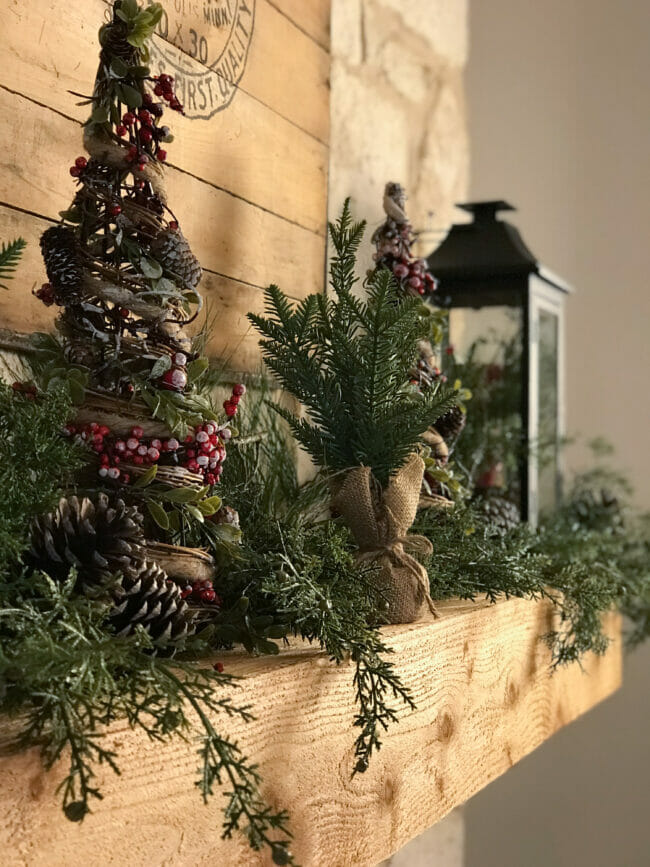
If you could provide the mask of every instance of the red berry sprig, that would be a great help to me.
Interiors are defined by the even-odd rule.
[[[174,437],[165,439],[145,437],[142,427],[134,426],[127,437],[115,437],[108,426],[94,422],[81,426],[67,425],[64,432],[89,446],[99,457],[98,474],[100,478],[126,484],[130,484],[130,475],[122,465],[127,464],[137,467],[148,468],[154,465],[180,465],[201,477],[204,484],[212,486],[219,482],[227,454],[226,445],[232,435],[228,426],[206,421],[187,436],[182,444]]]
[[[212,581],[207,580],[196,581],[191,584],[186,585],[181,591],[181,598],[187,600],[192,603],[213,606],[218,609],[222,606],[222,600],[215,592]]]
[[[56,303],[56,296],[54,288],[51,283],[47,282],[42,284],[39,290],[33,292],[34,296],[43,302],[47,306],[51,306]]]
[[[435,279],[428,269],[428,265],[425,259],[413,258],[411,254],[411,248],[414,241],[413,229],[410,223],[399,224],[389,218],[373,238],[376,244],[376,252],[373,257],[377,263],[391,270],[406,293],[412,295],[430,295],[436,290],[437,284]]]
[[[15,395],[20,395],[29,400],[35,400],[38,392],[36,385],[31,382],[24,382],[16,381],[12,383],[12,389]]]
[[[233,388],[230,398],[223,402],[223,406],[227,416],[231,418],[236,415],[241,397],[246,393],[246,387],[242,384],[236,384]]]
[[[82,156],[77,157],[73,166],[71,166],[69,171],[71,176],[79,179],[89,164],[85,156]]]
[[[173,77],[167,74],[162,74],[153,78],[156,83],[154,87],[154,95],[161,96],[168,102],[170,108],[175,111],[185,114],[183,107],[175,94],[173,86],[174,81]]]

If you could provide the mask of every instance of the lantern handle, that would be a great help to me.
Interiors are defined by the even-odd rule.
[[[457,207],[467,212],[471,213],[474,217],[474,223],[495,222],[497,213],[501,211],[514,211],[517,209],[504,200],[491,200],[465,203],[458,203]]]

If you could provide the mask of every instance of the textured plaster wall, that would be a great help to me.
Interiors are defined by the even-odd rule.
[[[356,215],[365,217],[372,228],[384,218],[381,203],[384,184],[388,180],[400,181],[407,187],[409,216],[417,229],[429,230],[422,238],[422,253],[431,251],[441,231],[452,222],[453,203],[465,198],[468,182],[469,158],[463,78],[468,49],[468,0],[332,0],[331,147],[329,202],[330,218],[337,215],[346,196],[351,195]]]

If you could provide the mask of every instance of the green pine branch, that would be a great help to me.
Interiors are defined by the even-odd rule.
[[[0,248],[0,288],[9,289],[4,281],[12,279],[26,245],[26,241],[20,237],[7,245],[3,242]]]
[[[391,474],[402,466],[418,444],[423,431],[457,403],[456,393],[438,383],[424,394],[408,385],[409,373],[418,356],[417,342],[429,334],[428,312],[419,299],[404,297],[388,269],[375,269],[365,280],[366,298],[354,296],[356,256],[366,224],[353,222],[347,200],[340,219],[329,227],[334,251],[329,271],[333,296],[313,295],[296,305],[276,286],[270,286],[265,295],[265,316],[250,314],[249,319],[262,336],[261,344],[264,360],[283,387],[294,395],[307,411],[304,419],[286,410],[277,409],[289,424],[298,442],[316,462],[332,472],[361,465],[369,466],[381,484],[386,485]]]

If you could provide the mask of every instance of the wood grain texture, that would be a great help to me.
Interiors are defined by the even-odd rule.
[[[253,659],[234,653],[221,656],[229,672],[245,675],[240,697],[253,703],[258,718],[247,726],[224,721],[222,725],[261,764],[268,800],[291,810],[295,855],[304,867],[372,867],[484,787],[557,731],[615,691],[621,683],[620,620],[615,614],[607,617],[607,631],[616,640],[605,657],[591,658],[549,676],[549,652],[538,639],[553,620],[548,603],[508,600],[493,606],[446,602],[438,621],[386,628],[385,635],[396,652],[394,660],[417,701],[417,710],[401,715],[367,773],[351,779],[354,733],[351,726],[354,713],[351,665],[333,666],[321,652],[299,644],[274,659]],[[267,856],[250,852],[242,839],[220,842],[218,802],[202,808],[191,785],[196,763],[192,746],[180,743],[161,748],[122,727],[115,727],[107,737],[121,750],[122,778],[104,777],[105,800],[80,827],[61,820],[53,794],[59,774],[43,774],[36,752],[0,759],[2,822],[0,845],[6,867],[140,865],[234,865],[252,867],[270,864]]]
[[[226,108],[205,121],[173,114],[168,120],[176,139],[169,149],[170,164],[313,231],[324,234],[326,213],[329,57],[284,16],[261,0],[249,53],[252,75],[250,82],[248,64],[234,98]],[[76,106],[79,99],[68,92],[91,93],[97,64],[97,31],[108,8],[103,1],[30,0],[30,4],[12,0],[0,8],[3,48],[0,70],[0,84],[82,122],[88,115],[88,106]],[[207,74],[209,69],[175,46],[170,52],[182,70]],[[178,93],[186,102],[200,99],[193,89]],[[200,30],[201,15],[189,19]],[[59,168],[66,171],[72,154]],[[165,3],[171,9],[179,4],[169,0]],[[183,73],[171,68],[170,72],[182,78]],[[53,157],[47,157],[47,165],[52,166]]]
[[[323,238],[214,187],[197,178],[171,168],[165,173],[169,202],[202,265],[208,270],[261,287],[281,281],[286,292],[297,298],[323,287],[325,246]],[[76,188],[69,174],[69,167],[77,154],[82,152],[80,125],[20,96],[0,88],[0,113],[14,118],[13,124],[0,124],[0,176],[2,183],[0,202],[11,207],[25,210],[50,220],[58,220],[60,211],[70,206]]]
[[[329,50],[330,44],[330,13],[329,4],[320,0],[275,0],[268,0],[272,5],[279,10],[324,48]]]

